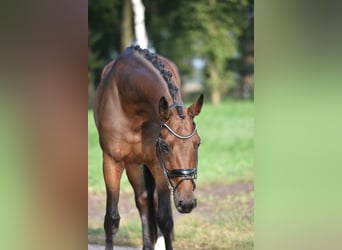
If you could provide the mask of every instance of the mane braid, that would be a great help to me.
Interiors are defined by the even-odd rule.
[[[178,89],[173,82],[171,78],[172,78],[172,73],[169,71],[164,69],[165,65],[160,61],[157,58],[156,54],[152,53],[147,49],[141,49],[139,45],[132,45],[128,48],[133,49],[143,56],[144,56],[144,58],[151,62],[154,67],[159,71],[165,81],[166,81],[168,88],[170,94],[174,103],[176,103],[177,93],[178,95]],[[185,115],[184,117],[183,111],[180,107],[176,107],[177,112],[180,117],[184,119]]]

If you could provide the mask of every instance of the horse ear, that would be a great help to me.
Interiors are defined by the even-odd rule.
[[[202,93],[195,104],[194,102],[188,109],[188,114],[193,118],[198,115],[201,111],[202,105],[203,105],[203,101],[204,97]]]
[[[162,97],[161,98],[159,102],[159,113],[163,120],[165,121],[169,119],[169,105],[165,97],[164,96]]]

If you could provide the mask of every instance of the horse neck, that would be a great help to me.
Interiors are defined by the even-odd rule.
[[[159,101],[163,95],[170,104],[174,103],[166,82],[159,71],[147,60],[138,54],[133,54],[127,58],[129,60],[124,59],[123,65],[128,64],[130,67],[120,67],[120,74],[118,74],[117,85],[120,95],[126,98],[121,98],[121,100],[123,107],[130,106],[131,111],[135,113],[144,113],[150,111],[149,115],[153,115],[149,119],[157,119],[159,122]],[[182,100],[178,92],[177,100]]]

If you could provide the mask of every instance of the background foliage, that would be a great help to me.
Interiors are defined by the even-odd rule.
[[[205,63],[202,72],[201,83],[210,94],[213,104],[219,104],[222,94],[231,93],[235,90],[235,95],[248,97],[253,96],[253,63],[254,51],[253,47],[254,35],[254,0],[192,0],[186,1],[176,0],[172,1],[164,0],[144,0],[146,26],[149,37],[150,48],[174,61],[179,68],[183,80],[192,78],[194,69],[192,62],[194,58],[200,59]],[[101,70],[106,63],[117,56],[121,50],[134,42],[132,20],[133,16],[131,12],[126,12],[130,5],[130,0],[105,0],[99,1],[89,0],[89,56],[88,60],[89,76],[89,84],[98,85]]]

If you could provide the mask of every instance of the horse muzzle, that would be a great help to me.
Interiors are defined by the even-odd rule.
[[[180,213],[189,213],[197,206],[197,202],[196,198],[178,199],[174,198],[175,206]]]

